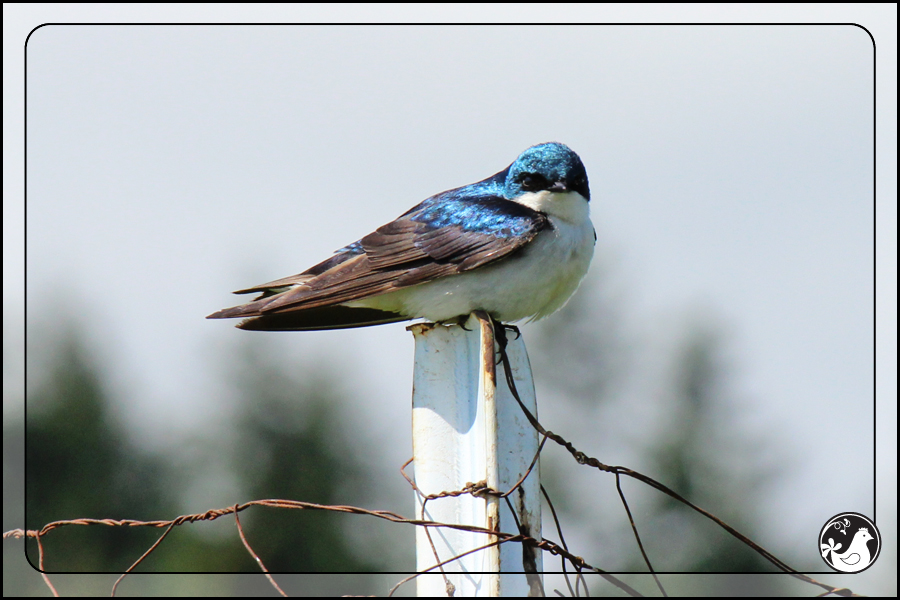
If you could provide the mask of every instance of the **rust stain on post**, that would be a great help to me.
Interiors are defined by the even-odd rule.
[[[482,347],[481,352],[483,362],[482,367],[483,371],[489,374],[492,385],[496,388],[496,362],[494,358],[494,353],[496,337],[493,321],[485,311],[478,310],[473,313],[479,321],[482,329],[483,334],[481,338]]]

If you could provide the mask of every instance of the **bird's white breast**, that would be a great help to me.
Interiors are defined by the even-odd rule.
[[[435,321],[444,321],[480,309],[505,322],[512,322],[527,318],[533,320],[542,318],[561,308],[576,290],[588,269],[594,248],[594,230],[589,217],[589,203],[576,192],[558,193],[543,191],[522,196],[516,201],[549,215],[552,226],[541,232],[518,253],[492,264],[467,272],[443,278],[359,302],[354,304],[390,310]]]

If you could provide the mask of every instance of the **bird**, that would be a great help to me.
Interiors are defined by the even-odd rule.
[[[828,551],[832,553],[830,564],[836,569],[843,572],[855,573],[867,568],[871,561],[871,554],[867,545],[868,540],[876,539],[869,533],[868,528],[863,527],[856,532],[848,548],[842,553],[837,552],[842,546],[841,542],[836,544],[832,538],[828,538],[828,544],[821,544],[823,558],[827,557]]]
[[[588,270],[597,238],[590,216],[590,193],[586,169],[579,156],[563,143],[549,142],[527,147],[510,166],[483,180],[435,194],[368,235],[339,249],[329,258],[296,275],[236,291],[235,294],[261,294],[252,301],[207,315],[209,319],[243,318],[236,328],[260,331],[305,331],[364,327],[420,318],[437,323],[463,323],[467,315],[480,309],[498,323],[538,320],[559,310],[575,292]]]

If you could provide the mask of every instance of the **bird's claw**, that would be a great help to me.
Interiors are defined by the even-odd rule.
[[[497,364],[501,363],[505,355],[509,340],[507,336],[507,330],[515,331],[517,341],[521,335],[520,331],[517,326],[503,324],[502,322],[492,319],[492,323],[496,342],[498,345],[498,351]]]

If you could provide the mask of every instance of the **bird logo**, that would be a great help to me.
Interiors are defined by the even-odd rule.
[[[825,562],[835,570],[848,573],[856,573],[866,569],[874,562],[880,552],[880,535],[874,525],[869,519],[858,513],[843,513],[834,517],[823,527],[819,541],[821,555]],[[845,549],[845,542],[850,531],[854,531],[849,543]]]

